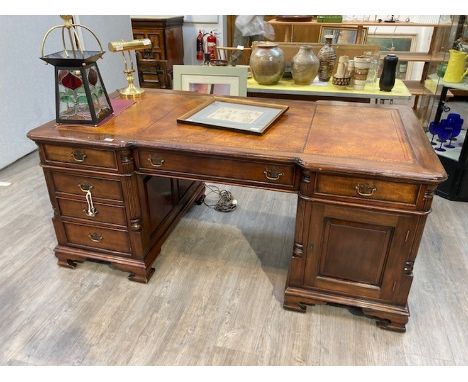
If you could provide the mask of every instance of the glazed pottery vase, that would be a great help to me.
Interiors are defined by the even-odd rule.
[[[330,77],[332,76],[335,64],[336,58],[336,52],[332,45],[333,35],[326,35],[325,37],[326,41],[325,45],[321,48],[318,54],[319,62],[319,80],[325,82],[329,81]]]
[[[388,54],[384,59],[382,73],[380,77],[379,83],[379,87],[381,91],[385,91],[390,92],[392,89],[395,83],[396,72],[396,68],[398,63],[398,57],[393,54]]]
[[[284,53],[277,44],[269,42],[261,42],[254,45],[250,60],[250,67],[255,81],[262,85],[274,85],[280,80],[283,74],[285,65]]]
[[[305,46],[301,46],[297,54],[293,57],[291,70],[293,79],[295,84],[302,85],[308,85],[314,80],[317,75],[319,67],[319,60],[313,51],[311,46],[303,45]]]

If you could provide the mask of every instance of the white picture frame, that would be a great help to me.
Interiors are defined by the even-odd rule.
[[[173,89],[178,90],[189,91],[220,96],[247,96],[247,82],[248,66],[230,66],[186,65],[173,65]]]

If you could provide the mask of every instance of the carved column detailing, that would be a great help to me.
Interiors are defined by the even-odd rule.
[[[306,223],[304,219],[305,210],[307,205],[307,202],[306,202],[299,197],[298,200],[296,216],[295,233],[295,242],[299,243],[303,243],[305,241],[303,240],[304,234],[304,224]]]
[[[428,188],[425,193],[424,196],[425,199],[432,199],[434,195],[435,191],[435,188]]]
[[[303,170],[302,177],[302,182],[306,183],[310,183],[310,171],[308,170]]]
[[[437,186],[432,186],[427,186],[427,187],[424,193],[424,205],[423,207],[425,211],[429,211],[431,207],[436,187]]]
[[[404,263],[404,267],[403,270],[405,275],[411,276],[413,275],[412,273],[413,271],[414,261],[407,261]]]
[[[59,217],[60,215],[59,209],[56,206],[52,205],[53,213],[54,217]]]
[[[302,169],[300,188],[300,194],[302,195],[311,196],[313,195],[315,179],[314,174],[315,173],[311,173],[311,171],[306,169]]]
[[[293,258],[303,258],[304,256],[304,248],[302,244],[298,243],[294,243],[293,254]]]
[[[123,174],[124,173],[130,173],[134,171],[134,164],[132,152],[131,150],[123,150],[119,152],[118,153]]]
[[[122,187],[124,195],[124,199],[127,210],[127,215],[130,220],[132,219],[141,218],[141,209],[139,199],[139,195],[137,183],[137,178],[136,180],[137,175],[133,175],[130,177],[126,177],[122,179]]]
[[[130,222],[130,227],[132,231],[141,231],[142,229],[142,219],[140,218],[136,218],[138,219],[131,219]]]
[[[122,178],[122,186],[125,205],[127,218],[127,222],[130,235],[130,240],[132,251],[132,258],[137,259],[144,259],[145,255],[145,248],[147,243],[145,241],[143,217],[141,210],[140,197],[141,197],[138,188],[137,180],[137,175],[133,173],[133,175]]]

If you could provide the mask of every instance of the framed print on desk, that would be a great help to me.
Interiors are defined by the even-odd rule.
[[[173,65],[173,71],[174,75],[173,82],[173,86],[174,90],[180,90],[191,91],[206,94],[211,94],[219,96],[247,96],[247,80],[248,66],[230,66],[186,65]]]
[[[288,106],[283,105],[255,102],[247,100],[214,97],[207,102],[178,118],[176,122],[215,128],[227,129],[240,131],[246,133],[261,135],[284,113],[288,110]]]

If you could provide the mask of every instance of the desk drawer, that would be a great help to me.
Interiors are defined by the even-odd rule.
[[[126,226],[126,219],[125,208],[120,206],[113,206],[94,202],[93,205],[95,209],[93,214],[87,214],[88,208],[88,203],[85,201],[72,200],[60,198],[57,198],[61,216],[74,218],[85,219],[91,222],[100,222],[113,224],[122,226]]]
[[[62,146],[46,144],[43,147],[46,160],[56,162],[78,164],[76,165],[90,166],[115,169],[117,166],[114,153],[113,151],[74,147],[70,146]]]
[[[184,174],[203,175],[221,180],[225,179],[244,180],[254,182],[266,183],[292,187],[294,184],[294,165],[289,165],[265,162],[258,162],[202,156],[196,156],[184,155],[166,151],[142,150],[139,153],[140,167],[161,172],[180,173]]]
[[[63,223],[68,242],[72,244],[89,247],[114,251],[128,253],[130,252],[130,242],[128,232],[121,230],[114,230],[91,226],[68,223]]]
[[[322,194],[349,197],[358,199],[375,200],[408,204],[412,205],[416,205],[418,190],[418,186],[413,184],[385,181],[374,179],[318,174],[316,184],[316,193]]]
[[[107,199],[119,201],[123,200],[121,184],[120,180],[114,180],[88,177],[77,175],[70,175],[53,171],[52,175],[56,191],[61,192],[78,195],[85,196],[87,189],[90,189],[93,198]]]

